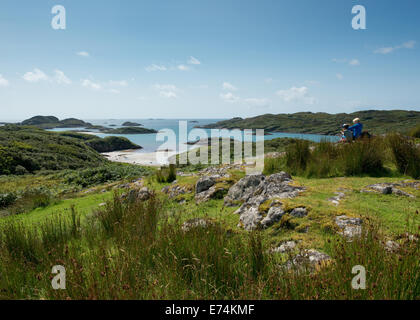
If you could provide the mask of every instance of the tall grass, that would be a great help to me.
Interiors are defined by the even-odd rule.
[[[176,180],[176,167],[174,164],[170,164],[169,167],[162,167],[160,170],[156,171],[156,178],[157,182],[162,183],[168,183],[172,182]]]
[[[284,267],[286,258],[270,253],[259,231],[248,234],[229,232],[219,223],[213,222],[205,227],[196,227],[184,232],[176,214],[165,211],[160,200],[154,197],[145,202],[123,203],[117,195],[94,219],[81,227],[77,218],[59,217],[55,227],[42,226],[37,230],[13,224],[2,227],[0,247],[0,298],[13,299],[416,299],[420,298],[420,286],[419,243],[404,238],[398,253],[389,253],[384,249],[383,240],[375,228],[369,229],[366,236],[349,243],[337,236],[326,248],[334,261],[316,271],[306,270],[295,272]],[[67,277],[67,290],[56,290],[51,289],[51,267],[58,264],[65,266]],[[363,265],[367,271],[367,290],[352,290],[350,285],[352,277],[351,270],[354,265]]]
[[[389,144],[397,167],[400,173],[412,176],[415,179],[420,178],[420,148],[416,146],[416,145],[413,139],[409,139],[399,134],[390,134],[387,138]]]

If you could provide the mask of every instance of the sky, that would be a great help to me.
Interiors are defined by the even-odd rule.
[[[169,118],[217,118],[246,117],[269,113],[277,114],[304,111],[337,113],[371,109],[403,109],[420,111],[420,0],[192,0],[1,0],[0,5],[0,120],[20,120],[37,115],[54,115],[60,118],[74,117],[84,119]],[[352,29],[352,7],[361,4],[366,8],[366,30]],[[51,11],[55,5],[62,5],[66,11],[66,29],[53,29],[51,23],[55,15]]]

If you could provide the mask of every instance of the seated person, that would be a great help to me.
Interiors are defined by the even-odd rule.
[[[359,118],[355,118],[353,121],[354,125],[348,128],[348,130],[352,131],[353,135],[353,139],[355,140],[361,137],[362,132],[363,128],[363,126],[360,122],[360,120]]]
[[[342,137],[341,142],[351,142],[353,139],[353,132],[350,130],[349,129],[350,126],[347,124],[345,124],[341,127],[344,129],[340,132],[342,133]]]

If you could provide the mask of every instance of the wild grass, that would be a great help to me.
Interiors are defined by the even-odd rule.
[[[399,134],[392,134],[387,136],[388,143],[390,147],[397,167],[400,173],[403,174],[409,175],[416,179],[420,177],[420,149],[415,143],[413,139],[409,139]]]
[[[157,182],[162,183],[170,183],[176,180],[176,168],[174,164],[170,164],[169,167],[163,167],[155,172]]]
[[[117,195],[94,218],[94,223],[81,225],[74,210],[74,218],[60,222],[61,216],[55,222],[47,221],[34,228],[13,223],[2,226],[0,249],[0,298],[7,299],[419,299],[420,295],[419,243],[404,237],[400,240],[401,249],[396,253],[389,253],[384,249],[382,236],[374,227],[366,229],[368,235],[349,243],[337,236],[324,248],[334,260],[322,268],[289,270],[283,266],[290,257],[271,253],[260,232],[248,233],[227,231],[224,226],[214,220],[209,226],[183,230],[178,216],[166,211],[159,199],[155,197],[146,202],[123,203]],[[55,265],[62,265],[66,268],[67,290],[53,290],[51,286],[51,268]],[[367,271],[367,290],[355,290],[351,289],[352,269],[356,265],[363,265]]]

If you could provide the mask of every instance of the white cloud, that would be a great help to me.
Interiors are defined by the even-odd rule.
[[[400,49],[412,49],[415,47],[416,43],[416,41],[412,40],[411,41],[405,42],[403,44],[392,47],[382,47],[375,50],[374,53],[379,54],[388,54]]]
[[[190,68],[187,66],[182,64],[177,66],[178,70],[184,71],[188,71]]]
[[[117,81],[110,80],[109,83],[110,86],[112,86],[127,87],[128,85],[128,81],[125,80]]]
[[[295,101],[298,102],[302,102],[306,104],[314,104],[316,101],[316,99],[308,95],[308,88],[304,86],[302,87],[293,87],[289,89],[285,90],[280,90],[275,93],[282,98],[285,102],[291,102]]]
[[[109,92],[114,94],[118,94],[121,92],[118,90],[114,89],[110,89]]]
[[[166,66],[153,64],[149,66],[144,69],[148,72],[159,71],[165,71],[168,69],[165,67]]]
[[[169,98],[177,98],[177,94],[175,92],[171,91],[161,91],[160,94],[162,97]]]
[[[234,95],[233,93],[229,92],[225,94],[220,94],[220,98],[224,101],[229,103],[233,103],[238,102],[240,98],[239,97]]]
[[[103,87],[100,84],[92,82],[92,81],[88,79],[84,79],[83,81],[82,79],[82,86],[95,90],[99,90]]]
[[[266,108],[270,106],[270,100],[269,100],[265,98],[249,98],[244,100],[246,103],[252,107],[261,108]]]
[[[238,90],[237,89],[235,86],[228,82],[224,82],[222,86],[223,88],[223,90],[234,91]]]
[[[48,80],[48,76],[42,71],[36,68],[35,68],[33,72],[28,72],[24,74],[23,78],[24,80],[29,82],[34,83],[41,81]]]
[[[84,57],[90,57],[90,54],[88,52],[84,51],[82,51],[75,53],[79,56]]]
[[[0,87],[5,87],[9,86],[9,81],[6,79],[0,74]]]
[[[71,80],[65,75],[63,71],[59,70],[54,70],[54,81],[58,83],[59,84],[71,84]]]
[[[169,84],[155,84],[154,86],[155,90],[159,91],[160,96],[167,98],[177,98],[177,92],[179,91],[177,87],[175,85]]]
[[[350,60],[345,58],[343,59],[339,59],[335,58],[331,60],[334,62],[339,63],[347,63],[352,66],[358,66],[360,65],[360,61],[357,59],[350,59]]]
[[[191,56],[188,62],[190,64],[196,65],[200,65],[201,63],[199,60],[192,56]]]
[[[337,79],[342,80],[344,77],[342,74],[338,73],[336,75]]]
[[[358,66],[360,65],[360,61],[357,59],[353,59],[349,61],[349,64],[352,66]]]

